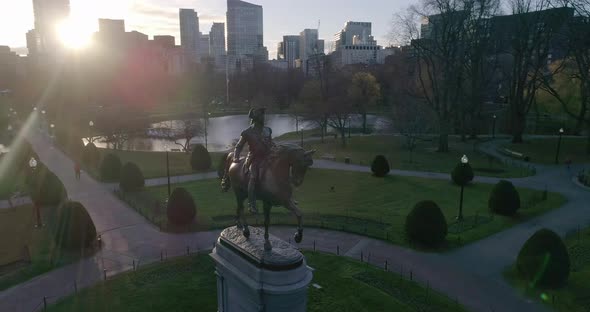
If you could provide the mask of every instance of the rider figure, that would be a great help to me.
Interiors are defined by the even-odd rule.
[[[265,108],[251,109],[248,116],[251,120],[251,126],[242,132],[239,140],[235,148],[233,162],[239,162],[241,151],[246,143],[249,147],[249,152],[247,159],[246,166],[249,166],[248,199],[248,205],[250,212],[257,213],[255,192],[260,173],[259,170],[262,162],[270,152],[272,144],[272,129],[264,126],[264,120]]]

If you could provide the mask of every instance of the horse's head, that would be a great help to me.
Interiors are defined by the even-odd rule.
[[[307,151],[300,149],[295,153],[295,157],[292,159],[291,166],[291,181],[295,186],[299,186],[303,183],[304,177],[308,168],[313,165],[313,161],[312,157],[316,150]]]

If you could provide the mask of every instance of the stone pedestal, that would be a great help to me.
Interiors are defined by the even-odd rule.
[[[211,255],[216,264],[218,312],[251,312],[266,311],[279,312],[283,311],[298,312],[306,311],[307,295],[307,288],[312,279],[312,273],[305,260],[303,255],[289,244],[271,235],[270,240],[273,248],[269,251],[264,250],[263,229],[250,227],[250,236],[247,240],[236,227],[229,227],[222,232]]]

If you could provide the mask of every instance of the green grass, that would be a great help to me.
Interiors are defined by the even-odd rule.
[[[111,312],[130,311],[215,311],[217,307],[216,280],[213,260],[207,255],[202,254],[189,257],[184,257],[148,266],[134,273],[126,273],[91,288],[83,290],[76,296],[71,296],[48,308],[49,312],[79,311],[83,310],[90,312],[107,311]],[[308,311],[442,311],[465,311],[462,307],[445,297],[405,279],[401,279],[396,275],[351,259],[318,253],[305,252],[308,264],[315,269],[312,283],[318,283],[323,289],[310,287],[308,291]]]
[[[531,139],[521,144],[506,144],[503,147],[523,154],[530,157],[532,162],[536,163],[551,164],[555,164],[555,158],[558,142],[558,138],[545,138],[541,139]],[[570,160],[574,163],[590,163],[590,154],[587,153],[587,138],[562,138],[560,150],[559,160],[562,165],[565,161]]]
[[[128,151],[107,149],[98,149],[101,155],[101,159],[109,153],[112,153],[118,156],[123,164],[127,162],[134,162],[140,167],[146,179],[162,177],[166,176],[166,152],[160,152]],[[171,176],[182,175],[186,175],[195,173],[190,166],[190,154],[181,152],[169,152],[169,168]],[[212,161],[211,171],[216,168],[222,154],[223,153],[210,153]],[[88,172],[95,177],[99,177],[98,169],[94,168],[87,168]]]
[[[460,160],[463,155],[467,155],[475,174],[481,176],[504,177],[522,177],[531,175],[531,171],[525,168],[519,168],[506,165],[474,149],[474,140],[466,143],[460,141],[458,137],[449,136],[449,144],[450,152],[446,153],[436,152],[437,146],[437,141],[435,137],[430,141],[419,141],[410,158],[410,152],[405,147],[405,137],[380,135],[376,136],[354,137],[347,139],[347,147],[342,147],[340,139],[328,139],[325,143],[315,142],[305,143],[305,148],[318,150],[314,157],[319,158],[326,154],[335,156],[337,161],[342,162],[348,156],[354,164],[370,165],[374,158],[380,154],[386,156],[392,169],[396,169],[435,172],[450,173]]]
[[[41,211],[42,219],[45,226],[40,229],[35,228],[36,221],[34,209],[30,204],[9,209],[0,209],[0,228],[3,232],[0,236],[0,291],[66,264],[79,259],[80,255],[60,251],[54,243],[52,232],[55,228],[54,215],[55,209],[51,207],[43,207]],[[30,264],[22,262],[23,250],[26,246],[29,250],[30,258]]]
[[[542,192],[524,189],[519,189],[523,207],[516,218],[489,215],[487,205],[489,195],[492,185],[482,183],[470,185],[465,188],[464,205],[464,213],[466,220],[458,225],[455,220],[458,210],[460,188],[448,181],[419,178],[391,176],[384,178],[375,178],[369,174],[339,171],[312,169],[308,173],[302,186],[295,191],[295,197],[304,213],[304,225],[309,226],[322,227],[353,232],[386,240],[399,245],[408,246],[403,230],[406,216],[418,201],[430,199],[438,203],[447,219],[449,226],[448,244],[445,248],[451,248],[480,239],[563,205],[565,199],[557,194],[549,193],[547,201],[539,201]],[[236,205],[233,193],[220,193],[219,180],[204,180],[173,186],[186,188],[192,195],[197,205],[197,223],[184,230],[194,231],[225,227],[233,223]],[[155,209],[155,201],[164,202],[167,195],[167,186],[149,188],[142,192],[125,196],[127,202],[165,230],[174,231],[178,229],[168,228],[165,209]],[[271,222],[275,224],[294,224],[295,218],[283,207],[275,207],[272,211]],[[262,217],[249,216],[249,224],[262,224]],[[335,192],[330,192],[331,185],[335,187]]]
[[[589,311],[590,307],[590,228],[579,232],[577,231],[571,233],[565,240],[570,256],[571,268],[570,275],[567,284],[563,287],[559,289],[547,289],[531,288],[528,283],[520,278],[515,266],[509,267],[505,272],[506,279],[521,292],[527,296],[534,299],[545,303],[556,311],[579,312],[584,312]]]

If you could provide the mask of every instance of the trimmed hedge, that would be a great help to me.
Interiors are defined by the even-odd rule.
[[[42,163],[38,162],[37,168],[33,170],[29,169],[31,171],[27,178],[27,184],[29,189],[29,193],[33,202],[39,205],[59,205],[67,196],[66,190],[63,184],[59,178],[44,165]]]
[[[520,207],[520,197],[518,192],[511,182],[505,180],[501,180],[494,186],[490,194],[488,205],[489,209],[493,212],[501,215],[510,216],[514,215]]]
[[[192,197],[190,193],[186,189],[182,188],[175,188],[172,193],[169,199],[167,209],[167,216],[170,223],[174,225],[181,226],[188,225],[192,223],[196,215],[196,206]]]
[[[194,171],[202,171],[210,169],[212,165],[212,161],[209,153],[205,147],[201,144],[196,144],[193,148],[190,161],[191,166]]]
[[[98,149],[94,143],[89,143],[84,147],[82,155],[82,162],[86,165],[92,167],[97,167],[100,161],[100,154],[98,150]]]
[[[463,164],[464,163],[459,163],[453,170],[451,174],[452,181],[456,184],[460,186],[464,186],[473,180],[474,176],[474,174],[472,168],[469,163]]]
[[[145,186],[145,180],[142,171],[135,163],[129,162],[122,167],[120,177],[120,189],[126,192],[131,192],[139,190]]]
[[[100,176],[103,181],[119,181],[122,166],[121,161],[117,155],[113,154],[107,154],[102,161],[100,168]]]
[[[537,286],[555,288],[564,285],[568,279],[570,271],[570,260],[567,248],[561,238],[554,232],[548,229],[541,229],[531,236],[524,244],[519,253],[516,266],[521,277],[530,283],[533,287]]]
[[[91,218],[83,205],[78,202],[69,201],[63,203],[58,210],[58,221],[56,229],[54,232],[54,238],[57,246],[63,249],[73,251],[80,251],[91,247],[96,240],[97,234],[95,226]]]
[[[430,200],[426,200],[417,203],[409,214],[407,215],[405,225],[405,231],[409,241],[416,242],[429,247],[436,247],[445,241],[448,230],[446,219],[441,210],[435,202]]]
[[[371,166],[371,170],[376,177],[385,177],[390,171],[390,167],[388,162],[384,155],[377,155],[374,159]]]

